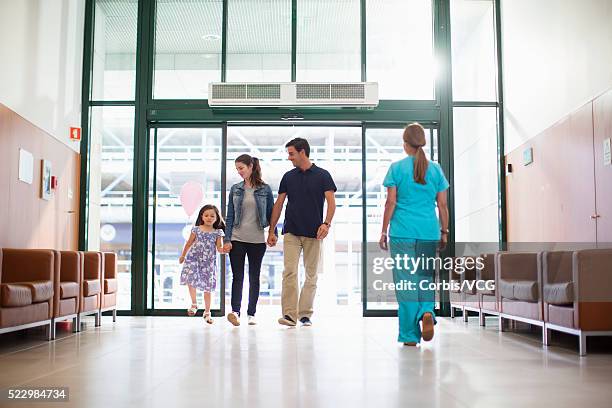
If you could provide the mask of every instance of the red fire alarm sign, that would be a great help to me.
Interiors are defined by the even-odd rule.
[[[70,130],[70,139],[76,141],[80,141],[81,139],[81,128],[75,127],[71,127]]]

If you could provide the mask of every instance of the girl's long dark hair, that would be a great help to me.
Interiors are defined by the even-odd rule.
[[[235,162],[239,162],[247,166],[252,165],[252,173],[249,179],[249,181],[252,187],[260,187],[266,183],[262,180],[262,174],[259,159],[251,156],[247,154],[242,154],[235,159]]]
[[[211,204],[207,204],[202,207],[195,222],[195,226],[203,225],[202,217],[204,212],[208,210],[214,210],[217,218],[213,225],[213,229],[218,229],[225,230],[225,223],[217,207]]]

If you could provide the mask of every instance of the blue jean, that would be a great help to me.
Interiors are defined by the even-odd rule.
[[[437,241],[429,241],[410,239],[398,239],[391,237],[390,242],[391,256],[395,259],[398,254],[403,260],[405,254],[408,259],[415,259],[415,263],[419,258],[423,258],[415,269],[406,270],[405,265],[395,266],[393,270],[393,278],[396,285],[401,282],[406,283],[411,282],[413,287],[405,289],[396,289],[396,297],[398,302],[399,342],[421,342],[421,331],[419,323],[425,313],[431,313],[435,320],[434,308],[435,302],[435,289],[429,289],[428,283],[434,282],[435,265],[430,261],[427,266],[427,258],[436,256]]]

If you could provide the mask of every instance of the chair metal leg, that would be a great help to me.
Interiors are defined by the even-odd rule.
[[[451,306],[450,309],[450,318],[453,319],[454,319],[455,315],[455,310],[454,306]]]
[[[546,324],[545,323],[542,327],[542,338],[543,346],[547,347],[549,345],[550,335],[550,331],[546,326]]]
[[[502,316],[500,314],[498,323],[499,325],[499,331],[502,332],[504,331],[504,320]]]
[[[581,331],[580,330],[579,339],[579,355],[582,356],[586,356],[587,352],[586,350],[587,346],[586,342],[587,340],[587,336]]]
[[[48,340],[50,341],[55,340],[56,335],[55,332],[55,321],[53,318],[47,327]]]
[[[102,312],[98,311],[97,312],[95,315],[95,327],[99,327],[101,324],[101,313]]]
[[[112,314],[112,321],[115,322],[116,322],[117,312],[117,310],[115,309],[113,309]]]
[[[77,317],[73,318],[72,321],[72,332],[75,333],[79,331],[78,328],[78,314]]]
[[[480,326],[485,327],[485,316],[483,312],[481,311],[479,311],[479,322]]]
[[[468,323],[468,312],[465,308],[465,307],[462,308],[463,314],[463,318],[464,322]]]

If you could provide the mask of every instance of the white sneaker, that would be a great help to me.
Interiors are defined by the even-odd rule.
[[[240,324],[239,316],[236,312],[232,312],[227,315],[227,317],[228,321],[235,326],[239,326]]]
[[[250,316],[249,314],[248,319],[248,325],[256,325],[257,323],[255,317],[256,316]]]

